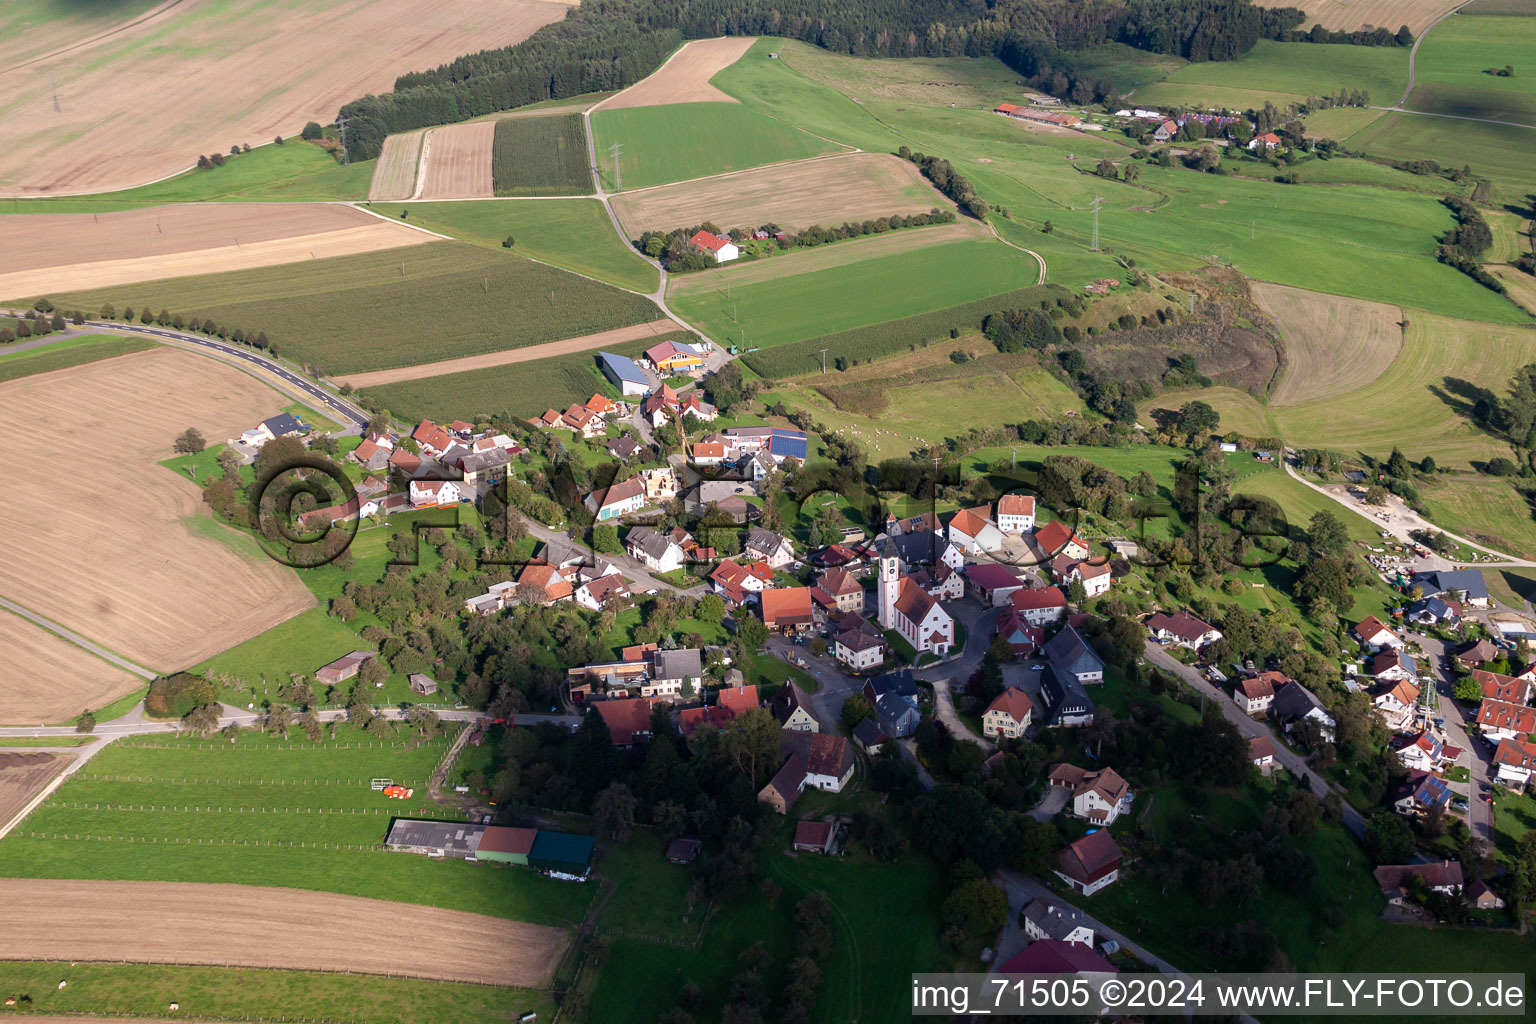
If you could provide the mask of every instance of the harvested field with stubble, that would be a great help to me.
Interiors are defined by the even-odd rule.
[[[637,237],[645,230],[669,230],[708,221],[723,229],[775,223],[788,232],[816,225],[829,226],[899,214],[925,213],[934,208],[953,209],[953,205],[924,180],[915,165],[890,154],[858,153],[774,165],[723,175],[715,178],[622,193],[611,202],[628,236]]]
[[[75,755],[35,751],[0,751],[0,826],[6,825],[59,772],[65,769],[73,760]]]
[[[660,319],[651,322],[519,349],[345,376],[334,380],[339,385],[350,385],[356,389],[521,363],[602,348],[609,348],[624,342],[653,338],[668,334],[685,333],[682,327],[671,319]]]
[[[0,297],[14,298],[232,270],[246,269],[416,245],[435,240],[431,234],[339,204],[209,204],[164,206],[100,214],[23,214],[0,218]]]
[[[1399,325],[1405,317],[1400,307],[1258,282],[1251,283],[1252,296],[1277,324],[1286,355],[1286,369],[1270,397],[1275,406],[1289,406],[1346,394],[1372,382],[1386,371],[1402,347],[1402,330]]]
[[[143,685],[138,677],[9,612],[0,612],[0,651],[5,651],[6,671],[0,675],[0,722],[16,724],[59,723],[81,713],[84,709],[97,709]],[[0,797],[0,822],[4,821],[4,800]],[[0,771],[0,782],[6,775]]]
[[[333,894],[252,886],[154,882],[0,879],[0,959],[45,959],[165,963],[347,971],[532,988],[545,987],[570,940],[567,930],[462,912]]]
[[[710,79],[719,72],[739,60],[756,41],[756,37],[722,37],[688,42],[676,52],[655,73],[598,105],[602,110],[696,102],[720,102],[735,103],[739,101],[710,84]]]
[[[199,487],[155,464],[170,455],[172,439],[191,425],[212,441],[229,437],[283,408],[289,399],[234,367],[190,353],[162,348],[0,384],[0,471],[13,480],[36,479],[39,437],[48,438],[52,450],[69,452],[70,472],[50,474],[46,500],[7,502],[0,506],[0,536],[5,538],[0,565],[0,593],[154,670],[171,670],[194,664],[247,639],[315,604],[293,571],[267,558],[250,538],[232,533],[228,544],[184,522],[203,514]]]
[[[285,0],[186,0],[145,21],[122,18],[123,31],[95,33],[82,46],[56,32],[58,11],[7,41],[9,50],[44,54],[0,73],[0,123],[5,123],[7,144],[0,156],[0,192],[22,196],[117,189],[143,184],[193,166],[199,153],[227,152],[231,144],[259,144],[297,133],[307,121],[331,122],[342,105],[365,94],[388,91],[400,73],[429,68],[475,50],[509,45],[564,17],[569,4],[556,0],[459,0],[453,4],[417,0],[340,0],[299,6]]]
[[[496,122],[487,121],[452,125],[432,129],[426,133],[421,180],[418,184],[416,198],[427,199],[465,199],[488,198],[493,196],[492,161]]]
[[[418,131],[392,134],[386,138],[372,176],[368,197],[370,201],[404,200],[413,197],[425,131]]]
[[[1307,16],[1300,26],[1305,29],[1317,24],[1334,31],[1354,31],[1368,25],[1385,27],[1394,32],[1405,23],[1417,37],[1439,16],[1459,6],[1464,0],[1316,0],[1303,6]],[[1290,0],[1254,0],[1259,7],[1293,7],[1298,5]]]

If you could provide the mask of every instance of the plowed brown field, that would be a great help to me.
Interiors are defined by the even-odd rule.
[[[0,722],[14,724],[53,723],[64,721],[88,708],[98,709],[142,685],[141,679],[8,612],[0,612],[0,651],[4,651],[5,671],[0,672]]]
[[[433,235],[339,204],[225,204],[178,205],[100,214],[43,214],[0,217],[0,298],[22,298],[46,293],[264,266],[412,245],[435,240]]]
[[[599,105],[603,110],[694,102],[739,102],[734,98],[711,85],[709,80],[717,73],[739,60],[756,41],[756,37],[722,37],[688,42],[654,73]]]
[[[59,772],[69,765],[75,755],[32,751],[0,751],[0,826],[4,826]]]
[[[226,152],[232,144],[257,144],[298,132],[307,121],[332,122],[342,104],[368,93],[388,92],[399,73],[431,68],[466,53],[513,44],[566,15],[565,0],[343,0],[296,5],[285,0],[182,0],[149,18],[131,19],[121,31],[101,31],[83,42],[58,33],[53,22],[40,23],[7,40],[8,51],[42,55],[0,71],[0,123],[5,125],[6,144],[0,151],[0,190],[9,195],[103,191],[146,183],[191,167],[200,153]]]
[[[290,399],[236,368],[186,352],[161,348],[0,384],[0,476],[31,498],[0,503],[0,593],[142,664],[162,672],[194,664],[239,643],[314,605],[314,598],[292,570],[265,557],[250,540],[239,549],[214,535],[201,504],[199,485],[155,463],[170,456],[173,438],[192,425],[213,443],[234,435],[287,406]]]
[[[493,194],[492,173],[492,150],[495,132],[495,121],[487,121],[446,126],[433,129],[426,134],[423,180],[418,183],[418,197],[425,199],[462,199],[491,198]]]
[[[41,959],[223,965],[268,968],[340,970],[534,988],[546,987],[570,939],[566,930],[462,912],[326,893],[254,886],[157,882],[0,879],[0,959]]]

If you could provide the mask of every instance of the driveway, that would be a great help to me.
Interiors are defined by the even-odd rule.
[[[952,736],[958,739],[969,739],[979,744],[989,754],[996,750],[995,743],[975,734],[965,722],[958,716],[950,690],[950,683],[946,680],[936,680],[932,682],[935,698],[935,717],[946,726]]]
[[[1047,789],[1047,793],[1043,801],[1028,812],[1031,817],[1038,821],[1046,822],[1051,820],[1066,807],[1071,794],[1070,787],[1050,785]]]

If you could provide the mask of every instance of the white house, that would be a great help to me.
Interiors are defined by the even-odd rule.
[[[630,556],[641,562],[650,571],[663,573],[681,568],[685,560],[685,555],[681,546],[649,526],[640,526],[633,529],[626,539],[626,549]]]
[[[1127,782],[1110,767],[1090,772],[1071,764],[1061,763],[1053,767],[1048,778],[1049,787],[1069,789],[1072,814],[1101,826],[1111,825],[1120,815],[1129,811],[1134,800],[1134,793]]]
[[[1095,934],[1076,909],[1055,903],[1046,896],[1035,900],[1025,908],[1022,918],[1023,928],[1027,937],[1033,941],[1047,939],[1093,947]]]
[[[967,553],[976,554],[994,552],[1001,549],[1003,542],[1002,531],[989,520],[990,506],[981,506],[976,508],[961,510],[954,515],[948,525],[948,539]]]
[[[749,532],[744,547],[744,553],[748,558],[765,562],[773,569],[779,569],[791,565],[796,559],[794,548],[789,540],[768,530],[754,526]]]
[[[860,672],[879,667],[883,662],[888,644],[882,635],[866,624],[836,632],[833,643],[834,656],[852,671]]]
[[[1075,580],[1082,583],[1086,596],[1091,598],[1102,594],[1109,590],[1113,581],[1111,568],[1107,562],[1098,563],[1083,561],[1076,564],[1067,575],[1067,583]]]
[[[1499,744],[1493,759],[1497,769],[1496,774],[1497,781],[1502,784],[1517,788],[1527,787],[1536,771],[1536,743],[1518,739],[1506,739]]]
[[[1402,651],[1389,648],[1377,654],[1370,662],[1370,675],[1381,681],[1392,682],[1415,679],[1417,675],[1416,663],[1414,659]]]
[[[717,264],[732,261],[739,257],[739,248],[728,238],[715,235],[701,228],[689,241],[691,245],[711,255]]]
[[[619,518],[624,515],[639,511],[645,504],[645,493],[643,483],[637,476],[593,492],[587,496],[584,503],[599,522]]]
[[[1008,599],[1028,625],[1043,626],[1054,624],[1064,617],[1066,610],[1066,598],[1058,587],[1033,587],[1019,590],[1012,593]]]
[[[1412,713],[1420,696],[1420,688],[1410,681],[1400,680],[1372,698],[1373,711],[1381,717],[1389,727],[1395,730],[1404,728],[1412,717]]]
[[[616,573],[588,581],[575,590],[573,599],[578,605],[593,611],[599,611],[612,599],[629,596],[630,592],[623,576]]]
[[[1373,615],[1354,627],[1354,633],[1366,649],[1374,653],[1389,648],[1400,651],[1405,645],[1405,641]]]
[[[1172,614],[1158,612],[1147,619],[1146,626],[1158,642],[1195,651],[1222,638],[1221,631],[1186,611],[1181,610]]]
[[[421,508],[457,505],[461,497],[460,484],[454,481],[422,481],[412,480],[409,485],[409,500],[412,508]]]
[[[1285,681],[1285,677],[1279,672],[1264,672],[1252,678],[1239,679],[1234,685],[1234,701],[1247,713],[1251,715],[1263,713],[1270,708],[1274,700],[1276,685]]]
[[[1035,497],[1030,495],[1010,494],[1000,497],[996,505],[996,525],[1004,534],[1021,534],[1033,531],[1035,524]]]

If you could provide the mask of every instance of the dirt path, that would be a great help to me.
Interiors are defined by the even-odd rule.
[[[311,891],[238,885],[107,881],[0,879],[0,959],[46,959],[244,966],[263,968],[332,970],[535,988],[546,987],[571,938],[567,930],[463,912]]]
[[[533,346],[406,367],[362,373],[334,379],[337,385],[351,384],[355,389],[525,362],[578,352],[679,331],[679,324],[671,319],[659,319],[650,322]]]

